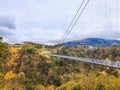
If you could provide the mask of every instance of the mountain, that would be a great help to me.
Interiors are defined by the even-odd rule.
[[[116,45],[120,45],[120,41],[118,40],[111,40],[107,39],[95,38],[87,38],[85,39],[79,40],[67,42],[66,43],[62,43],[66,46],[76,46],[80,45],[93,46],[109,46]]]

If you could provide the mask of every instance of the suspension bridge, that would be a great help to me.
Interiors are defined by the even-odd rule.
[[[89,58],[78,57],[68,56],[61,55],[51,54],[45,54],[53,57],[63,58],[71,60],[69,59],[73,60],[80,61],[82,62],[94,64],[106,66],[116,68],[120,68],[120,62],[118,61],[106,60],[102,60]]]
[[[61,55],[53,54],[44,53],[45,49],[44,45],[43,48],[43,53],[44,55],[48,55],[53,57],[64,58],[70,60],[71,59],[72,60],[81,61],[82,62],[94,64],[101,65],[109,67],[118,68],[119,70],[120,66],[120,62],[119,61],[109,60],[103,60],[91,58],[78,57],[70,56]],[[80,5],[80,7],[79,7],[77,12],[72,20],[72,21],[68,27],[65,33],[62,38],[58,43],[58,44],[62,44],[68,36],[72,30],[78,20],[82,14],[86,7],[89,2],[89,0],[83,0]]]

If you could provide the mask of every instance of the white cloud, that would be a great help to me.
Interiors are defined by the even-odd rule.
[[[56,40],[60,39],[58,38],[61,37],[62,37],[63,33],[61,29],[56,29],[52,30],[51,29],[49,33],[48,30],[41,29],[37,29],[33,28],[32,29],[24,28],[17,28],[17,30],[12,30],[5,28],[0,28],[1,34],[0,32],[0,36],[3,36],[4,37],[4,41],[8,42],[9,43],[20,43],[24,41],[30,41],[40,43],[47,43],[47,41]]]

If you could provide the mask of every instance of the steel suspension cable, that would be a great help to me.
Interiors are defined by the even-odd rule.
[[[82,1],[75,15],[72,20],[65,33],[62,38],[59,42],[60,44],[62,42],[68,32],[70,28],[77,16],[81,8],[85,1],[86,0],[82,0]]]
[[[64,39],[62,39],[61,43],[63,43],[72,30],[79,19],[85,9],[88,4],[90,0],[87,0],[86,4],[85,5],[76,19],[75,22],[74,21],[71,27],[70,25],[71,28],[67,31],[69,32],[65,35]]]

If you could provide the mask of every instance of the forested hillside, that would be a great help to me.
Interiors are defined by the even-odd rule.
[[[119,69],[111,68],[103,66],[95,65],[72,60],[70,60],[59,58],[51,57],[42,54],[42,46],[43,45],[30,42],[26,42],[20,45],[12,45],[4,43],[1,40],[0,45],[0,90],[120,90],[120,71]],[[52,47],[54,46],[47,46],[46,50],[51,52],[51,51],[58,54],[70,55],[74,56],[89,57],[93,58],[92,57],[100,59],[111,60],[119,61],[120,59],[120,46],[104,47],[85,47],[81,46],[73,47],[66,47],[58,45],[59,46]]]
[[[57,50],[58,52],[57,53],[59,54],[73,56],[83,57],[90,58],[102,59],[107,60],[120,61],[120,45],[113,45],[115,46],[107,47],[99,47],[85,46],[80,46],[66,47],[63,46],[62,48]]]

